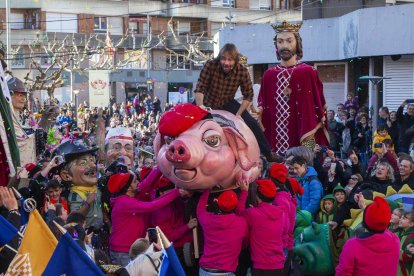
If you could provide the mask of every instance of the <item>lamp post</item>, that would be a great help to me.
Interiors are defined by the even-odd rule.
[[[78,107],[77,102],[77,97],[80,92],[80,90],[73,90],[74,98],[74,105],[75,109],[74,107],[75,111],[74,109],[75,116],[76,122],[77,120],[77,111]]]

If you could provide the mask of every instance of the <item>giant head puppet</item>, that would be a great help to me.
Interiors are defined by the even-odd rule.
[[[133,166],[134,156],[134,147],[132,134],[130,128],[120,127],[115,128],[109,128],[108,132],[105,138],[106,165],[110,165],[114,161],[121,157],[125,159],[125,163],[131,170]]]
[[[209,112],[191,104],[182,104],[174,107],[160,118],[159,131],[154,144],[158,165],[163,174],[179,187],[190,190],[197,190],[215,187],[226,188],[233,188],[237,182],[243,180],[252,181],[259,176],[259,147],[254,135],[244,121],[229,112],[214,110]]]

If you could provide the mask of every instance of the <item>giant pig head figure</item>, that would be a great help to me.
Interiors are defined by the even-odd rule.
[[[163,174],[179,187],[190,190],[198,190],[216,187],[225,189],[234,188],[238,181],[246,180],[251,182],[259,176],[259,147],[254,135],[244,121],[229,112],[214,110],[209,112],[191,104],[182,104],[174,107],[164,115],[160,120],[158,133],[154,143],[155,151],[159,168]]]

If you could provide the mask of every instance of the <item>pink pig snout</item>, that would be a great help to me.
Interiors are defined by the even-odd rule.
[[[168,147],[166,153],[166,159],[171,162],[180,163],[186,162],[190,160],[191,156],[190,152],[186,145],[185,145],[183,141],[179,140],[175,140],[171,142],[171,143]]]

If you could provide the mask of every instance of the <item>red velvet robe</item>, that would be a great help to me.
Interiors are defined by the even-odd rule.
[[[316,143],[320,145],[329,146],[329,138],[327,130],[326,109],[326,104],[323,92],[323,85],[319,78],[317,71],[312,67],[303,63],[299,63],[295,66],[286,68],[280,65],[268,69],[263,76],[258,98],[258,106],[263,108],[262,123],[265,129],[264,133],[271,147],[272,151],[276,152],[278,147],[277,144],[281,142],[276,140],[276,128],[281,128],[277,114],[278,109],[283,107],[282,103],[276,100],[278,83],[277,76],[284,68],[292,75],[288,86],[291,90],[287,103],[288,107],[287,132],[289,148],[301,145],[301,141],[310,136],[315,135]],[[285,152],[277,152],[282,155]]]

